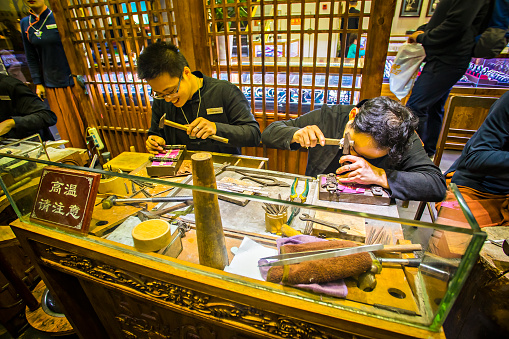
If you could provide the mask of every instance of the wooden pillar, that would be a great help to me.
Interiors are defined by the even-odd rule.
[[[222,270],[228,265],[228,256],[219,208],[218,197],[216,194],[206,193],[193,190],[193,196],[195,216],[197,241],[200,264],[210,267]],[[201,152],[191,155],[193,174],[193,185],[217,189],[211,153]]]
[[[377,0],[372,3],[370,22],[369,20],[369,33],[367,42],[364,69],[362,74],[361,96],[360,100],[376,97],[381,95],[382,89],[383,77],[390,36],[387,32],[390,32],[395,11],[396,5],[396,0]]]
[[[210,76],[212,72],[211,65],[210,49],[207,43],[207,29],[205,25],[205,12],[202,0],[189,0],[185,1],[174,1],[176,15],[175,18],[177,28],[179,44],[179,48],[186,58],[192,71],[196,70],[200,71],[205,75]]]
[[[49,0],[50,7],[53,12],[55,20],[64,49],[72,74],[86,74],[84,67],[84,56],[78,55],[77,49],[75,49],[70,31],[66,29],[68,25],[61,2],[62,1],[56,0]]]

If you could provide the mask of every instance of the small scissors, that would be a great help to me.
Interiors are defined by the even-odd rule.
[[[291,185],[287,183],[279,180],[278,180],[273,177],[272,177],[261,175],[244,173],[244,172],[238,170],[234,171],[242,175],[243,176],[239,180],[247,179],[251,180],[262,185],[263,186],[275,186],[288,187]]]

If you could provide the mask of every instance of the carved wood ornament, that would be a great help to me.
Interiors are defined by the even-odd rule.
[[[144,295],[164,302],[175,310],[175,306],[222,320],[232,321],[274,335],[289,338],[332,338],[336,337],[324,332],[312,324],[276,314],[263,312],[254,308],[209,296],[181,286],[132,273],[76,254],[51,247],[46,247],[45,252],[54,258],[41,258],[48,264],[67,267],[95,278],[104,281],[126,288],[132,289]],[[136,332],[151,332],[150,338],[171,338],[173,330],[160,325],[157,329],[150,325],[146,325],[146,321],[133,315],[123,313],[116,315],[115,319],[124,327],[123,331],[127,338],[137,338]],[[351,334],[346,336],[351,339]],[[202,338],[199,334],[196,338]]]

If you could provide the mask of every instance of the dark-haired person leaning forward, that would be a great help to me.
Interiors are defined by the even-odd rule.
[[[164,144],[185,144],[189,150],[207,151],[234,154],[240,154],[240,147],[259,146],[261,134],[259,126],[251,112],[249,104],[242,92],[233,83],[204,76],[199,70],[192,73],[185,58],[175,45],[163,42],[157,42],[144,49],[138,58],[138,75],[141,79],[145,79],[151,87],[151,96],[155,99],[152,108],[151,126],[146,144],[147,150],[152,153],[162,152]],[[188,126],[187,131],[178,130],[169,126],[159,129],[159,122],[164,113],[167,119]],[[229,139],[229,144],[224,144],[210,139],[211,134]]]
[[[314,176],[334,172],[339,174],[350,172],[340,181],[344,183],[376,184],[390,191],[391,197],[406,200],[440,201],[444,198],[446,190],[445,179],[440,170],[430,161],[415,131],[417,120],[407,108],[387,97],[378,97],[373,99],[363,101],[357,105],[344,105],[324,106],[294,119],[274,122],[267,127],[262,134],[262,142],[269,147],[294,150],[300,147],[309,147],[306,175]],[[346,131],[354,142],[350,155],[342,156],[342,151],[336,146],[323,146],[326,138],[342,139]],[[350,163],[342,166],[346,162]]]

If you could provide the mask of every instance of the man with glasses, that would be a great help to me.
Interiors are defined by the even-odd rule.
[[[177,47],[169,43],[157,42],[145,48],[138,58],[138,76],[146,81],[151,87],[151,95],[153,99],[151,125],[146,143],[147,150],[152,153],[164,152],[162,146],[166,144],[180,144],[187,145],[187,149],[234,154],[241,154],[241,147],[258,146],[261,136],[259,125],[251,112],[249,104],[242,92],[230,82],[205,76],[199,70],[192,73],[184,56],[179,51]],[[188,127],[186,131],[167,126],[163,129],[159,128],[160,119],[165,113],[168,120],[184,125]],[[229,139],[228,145],[207,138],[214,135]]]
[[[274,122],[267,127],[262,134],[262,142],[268,147],[293,150],[303,147],[309,148],[306,175],[315,177],[319,174],[337,173],[341,175],[340,181],[345,184],[352,183],[379,185],[389,191],[391,197],[402,200],[441,201],[446,193],[445,179],[439,168],[434,165],[428,157],[415,130],[417,120],[408,108],[387,97],[378,97],[368,100],[363,100],[357,105],[338,105],[330,106],[324,105],[295,119]],[[337,145],[325,145],[325,138],[341,139],[347,131],[353,143],[350,147],[350,155],[344,155]]]

